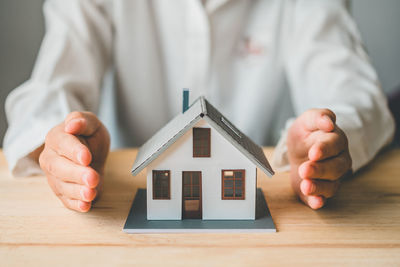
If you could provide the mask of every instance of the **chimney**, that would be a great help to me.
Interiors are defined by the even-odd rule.
[[[182,113],[184,113],[189,107],[189,90],[188,88],[184,88],[183,91],[183,98]]]

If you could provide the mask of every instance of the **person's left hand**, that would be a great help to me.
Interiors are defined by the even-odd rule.
[[[292,187],[302,201],[313,209],[318,209],[324,206],[326,199],[332,197],[337,192],[340,182],[340,178],[351,170],[352,162],[348,147],[348,141],[344,132],[335,124],[336,120],[335,114],[331,111],[327,109],[313,109],[307,111],[297,118],[289,130],[287,139],[288,151],[288,156],[291,167],[291,177]]]

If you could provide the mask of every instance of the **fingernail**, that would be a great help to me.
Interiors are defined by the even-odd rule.
[[[316,169],[314,165],[313,164],[309,164],[308,166],[309,170],[308,169],[308,174],[311,176],[314,174]]]
[[[328,121],[331,122],[332,121],[330,117],[327,115],[323,115],[323,119]]]
[[[334,127],[334,123],[331,118],[327,115],[323,115],[323,119],[328,123],[329,123],[330,127]]]
[[[300,166],[299,169],[299,174],[300,178],[304,179],[307,178],[307,169],[306,164],[305,166],[304,164]]]
[[[306,180],[302,180],[304,181],[301,181],[300,185],[300,189],[303,194],[306,195],[308,194],[307,189],[308,191],[308,188]]]
[[[309,206],[313,209],[317,209],[321,208],[324,205],[322,197],[318,196],[310,196],[309,199]]]
[[[74,119],[70,120],[70,121],[66,123],[65,127],[65,131],[68,132],[70,132],[72,129],[71,128],[74,122],[76,122],[80,119]]]
[[[83,201],[79,201],[79,207],[81,211],[86,212],[89,210],[90,210],[90,205],[92,204]]]
[[[80,164],[84,165],[83,158],[83,150],[80,150],[78,153],[77,157],[79,162],[80,162]]]
[[[321,145],[317,146],[319,145],[313,145],[309,152],[309,159],[312,161],[316,161],[320,159],[322,157],[323,153],[322,148],[321,150]]]
[[[86,197],[84,191],[85,190],[83,187],[80,191],[80,194],[82,198],[82,200],[86,200]]]
[[[308,189],[309,189],[308,195],[309,194],[311,194],[315,192],[316,190],[316,185],[312,182],[311,181]]]
[[[90,187],[89,180],[89,174],[88,173],[84,173],[82,178],[84,183],[88,186]]]
[[[69,121],[68,123],[66,123],[64,130],[64,131],[69,132],[70,132],[70,125],[71,125]]]

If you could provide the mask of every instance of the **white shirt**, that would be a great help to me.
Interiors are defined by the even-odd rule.
[[[150,1],[144,0],[50,0],[45,3],[46,34],[31,78],[8,96],[6,106],[9,127],[4,142],[4,151],[14,176],[23,176],[39,172],[38,165],[26,156],[42,144],[48,131],[63,120],[68,113],[75,110],[88,110],[102,114],[111,133],[113,147],[140,145],[178,113],[181,109],[183,87],[191,88],[191,100],[203,95],[239,128],[257,143],[264,145],[276,144],[287,121],[311,108],[330,108],[336,113],[338,124],[348,136],[354,171],[366,164],[392,138],[394,125],[376,75],[363,48],[358,29],[340,0],[209,0],[204,3],[199,0]],[[275,166],[287,166],[284,133],[275,154]],[[102,94],[103,77],[111,69],[115,75],[111,94]]]

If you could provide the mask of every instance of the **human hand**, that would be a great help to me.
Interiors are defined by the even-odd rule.
[[[288,151],[288,156],[291,167],[291,183],[294,190],[302,201],[307,205],[313,209],[318,209],[324,206],[326,199],[332,197],[337,192],[340,182],[340,178],[350,171],[352,164],[352,160],[349,151],[347,138],[344,132],[335,124],[336,118],[335,114],[331,111],[327,109],[313,109],[307,111],[297,118],[289,130],[287,139]]]
[[[92,201],[95,199],[101,189],[102,183],[102,176],[104,172],[104,166],[109,150],[110,140],[109,133],[103,125],[94,114],[87,112],[72,112],[66,118],[64,122],[51,129],[47,135],[43,150],[40,154],[39,159],[40,166],[46,174],[49,185],[53,191],[66,207],[77,211],[86,212],[90,210]]]

